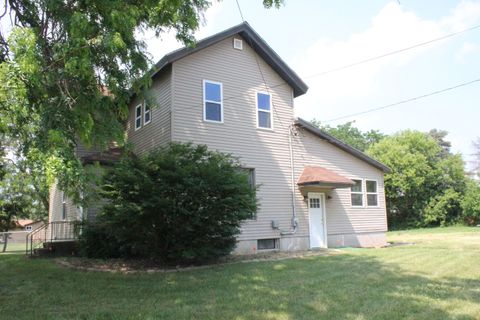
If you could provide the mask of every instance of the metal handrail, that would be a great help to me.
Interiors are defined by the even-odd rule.
[[[66,241],[73,240],[77,239],[78,233],[76,226],[76,221],[54,221],[46,224],[34,230],[26,236],[26,254],[32,256],[35,250],[45,243],[51,243],[57,241]]]

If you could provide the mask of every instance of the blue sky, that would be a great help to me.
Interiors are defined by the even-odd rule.
[[[260,0],[239,0],[245,18],[250,24],[291,67],[301,76],[310,87],[308,93],[295,101],[296,115],[308,120],[315,118],[323,121],[400,101],[480,78],[480,28],[451,38],[372,62],[322,76],[310,77],[317,73],[430,40],[480,24],[480,1],[416,0],[384,1],[361,1],[343,0],[329,1],[285,0],[285,5],[278,9],[264,9]],[[455,152],[461,152],[468,165],[474,151],[471,142],[480,136],[480,82],[459,89],[376,112],[328,123],[332,125],[354,120],[358,127],[365,130],[377,129],[387,134],[406,129],[427,131],[433,128],[447,130]],[[214,4],[205,14],[205,24],[195,36],[200,39],[242,22],[234,0],[225,0]],[[154,61],[166,53],[180,46],[169,33],[158,39],[145,34]]]

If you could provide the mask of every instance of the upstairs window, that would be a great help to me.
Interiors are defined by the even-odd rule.
[[[151,110],[149,105],[145,102],[144,103],[144,125],[146,125],[151,122]]]
[[[223,97],[222,92],[222,84],[210,81],[204,80],[203,87],[204,85],[204,120],[214,122],[223,122],[223,108],[222,101]]]
[[[366,180],[366,184],[367,202],[367,206],[378,206],[378,194],[377,181],[373,180]]]
[[[351,205],[355,207],[362,207],[363,205],[363,195],[362,180],[353,180],[354,183],[355,181],[355,185],[351,187]]]
[[[272,120],[271,95],[267,93],[257,92],[257,116],[258,122],[257,124],[259,128],[273,129],[272,128]]]
[[[135,130],[137,130],[141,128],[142,124],[142,105],[140,104],[135,107]]]

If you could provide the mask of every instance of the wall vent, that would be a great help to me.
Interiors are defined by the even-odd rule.
[[[243,40],[235,38],[233,40],[233,48],[239,50],[243,50]]]

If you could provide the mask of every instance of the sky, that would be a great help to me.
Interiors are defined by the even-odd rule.
[[[480,28],[465,32],[452,37],[397,54],[334,72],[318,75],[323,72],[458,32],[480,24],[480,1],[421,0],[365,1],[341,0],[330,1],[286,0],[280,9],[264,9],[261,0],[238,0],[245,19],[280,56],[309,86],[308,93],[295,99],[295,115],[307,120],[316,119],[333,126],[350,121],[363,130],[375,129],[388,134],[407,129],[426,131],[434,128],[448,131],[447,140],[452,141],[452,151],[461,153],[468,167],[472,165],[474,149],[471,142],[480,136],[480,81],[447,92],[377,111],[334,121],[329,120],[398,102],[475,80],[480,78]],[[214,4],[205,13],[205,22],[195,35],[198,40],[243,22],[235,0],[225,0]],[[158,39],[148,32],[143,35],[153,60],[158,60],[165,54],[182,46],[169,32]]]

